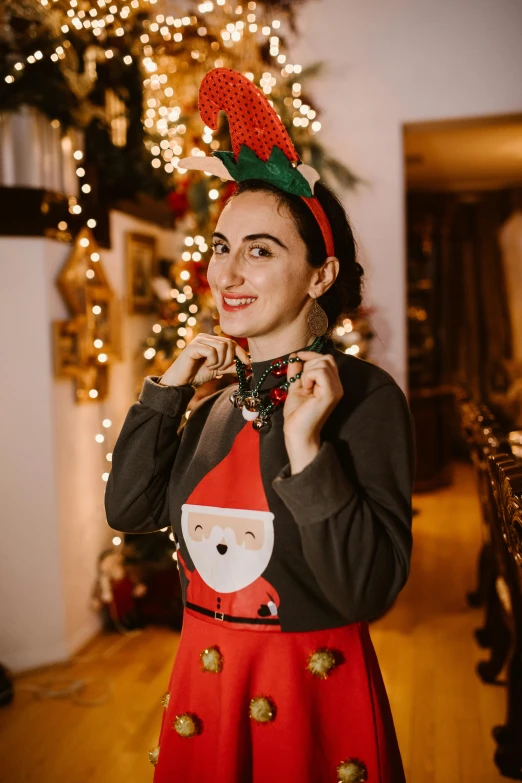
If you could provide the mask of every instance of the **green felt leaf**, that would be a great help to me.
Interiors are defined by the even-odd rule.
[[[295,168],[291,164],[287,157],[279,147],[274,146],[268,161],[263,161],[246,145],[242,143],[237,161],[235,161],[233,151],[214,151],[213,154],[221,160],[234,180],[238,182],[249,179],[258,179],[270,182],[285,191],[296,195],[309,197],[313,195],[312,189],[303,175]]]

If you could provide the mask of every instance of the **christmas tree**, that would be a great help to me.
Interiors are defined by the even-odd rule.
[[[294,21],[292,3],[275,11],[273,3],[251,2],[240,5],[219,0],[198,4],[196,15],[177,18],[157,15],[155,21],[145,25],[148,31],[143,37],[146,68],[151,72],[144,80],[146,146],[150,151],[154,168],[174,177],[174,186],[167,197],[172,209],[180,241],[178,256],[164,266],[165,283],[158,282],[158,321],[144,348],[144,355],[150,362],[147,373],[161,375],[198,330],[221,332],[205,273],[210,253],[208,240],[220,212],[234,185],[211,175],[187,176],[179,166],[180,159],[190,155],[206,155],[213,151],[231,148],[225,115],[216,133],[202,124],[197,105],[199,84],[206,73],[216,67],[229,67],[244,74],[264,92],[289,131],[302,160],[318,169],[325,178],[335,179],[342,187],[353,186],[357,180],[349,170],[327,154],[317,138],[322,123],[306,89],[312,77],[318,74],[319,67],[304,69],[297,63],[290,62],[281,30],[290,28]],[[199,393],[214,391],[214,383]]]

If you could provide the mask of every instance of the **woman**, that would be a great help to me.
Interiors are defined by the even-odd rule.
[[[248,338],[249,355],[232,337],[201,334],[188,344],[162,377],[146,377],[138,402],[131,406],[116,444],[105,499],[108,524],[117,531],[146,533],[173,525],[185,610],[179,649],[162,703],[163,710],[159,746],[150,753],[156,783],[266,783],[270,781],[404,783],[404,772],[389,704],[367,623],[387,611],[408,579],[412,543],[411,506],[414,466],[412,420],[404,394],[388,372],[337,349],[327,336],[341,317],[361,303],[361,272],[348,219],[336,198],[312,176],[313,197],[291,192],[284,161],[274,167],[256,166],[257,179],[235,172],[239,185],[217,221],[208,276],[224,335]],[[212,88],[215,115],[223,103],[216,95],[241,93],[242,105],[251,107],[252,85],[236,73],[220,68],[205,77],[199,106],[207,125],[214,119],[205,110],[205,89]],[[239,383],[199,401],[182,428],[179,423],[198,385],[223,374],[238,372]],[[281,126],[269,142],[296,163]],[[249,134],[235,135],[231,127],[237,167]],[[269,152],[257,149],[260,162],[266,163]]]

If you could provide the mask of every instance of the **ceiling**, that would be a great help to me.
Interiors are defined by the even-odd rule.
[[[404,125],[404,147],[406,180],[408,190],[452,191],[502,188],[522,185],[522,114],[500,117],[489,117],[478,119],[409,124]]]

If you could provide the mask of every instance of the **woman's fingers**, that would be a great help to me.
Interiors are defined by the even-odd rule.
[[[225,368],[231,368],[235,364],[234,361],[235,352],[233,342],[229,339],[225,339],[225,347],[224,358],[222,366],[222,370],[225,371]]]
[[[210,348],[212,353],[205,352],[206,357],[205,366],[211,370],[219,370],[223,372],[231,372],[235,371],[235,355],[237,354],[244,363],[250,364],[250,360],[247,353],[230,338],[226,338],[215,335],[199,334],[192,343],[197,343],[198,346],[206,346]]]
[[[301,378],[302,387],[305,392],[312,393],[314,386],[316,383],[319,391],[331,391],[334,395],[342,389],[334,357],[328,354],[326,355],[315,352],[299,352],[299,357],[303,359],[303,372]]]
[[[207,368],[219,365],[219,358],[217,346],[200,340],[196,344],[194,341],[191,345],[196,355],[195,358],[200,359],[205,359],[204,364]]]
[[[317,352],[304,351],[300,352],[294,352],[290,354],[289,359],[294,357],[298,360],[291,363],[289,362],[287,366],[287,379],[301,372],[301,377],[290,383],[289,394],[292,389],[294,392],[299,389],[309,392],[313,389],[314,382],[310,373],[311,369],[320,368],[324,368],[327,372],[334,368],[335,364],[330,363],[329,357]]]
[[[231,342],[234,347],[235,353],[239,358],[242,362],[248,366],[251,364],[251,360],[249,354],[238,344],[235,341],[231,340]]]
[[[307,392],[312,392],[317,385],[319,391],[328,390],[331,388],[331,383],[332,379],[328,367],[323,366],[307,367],[306,371],[304,371],[301,379],[303,388]]]

